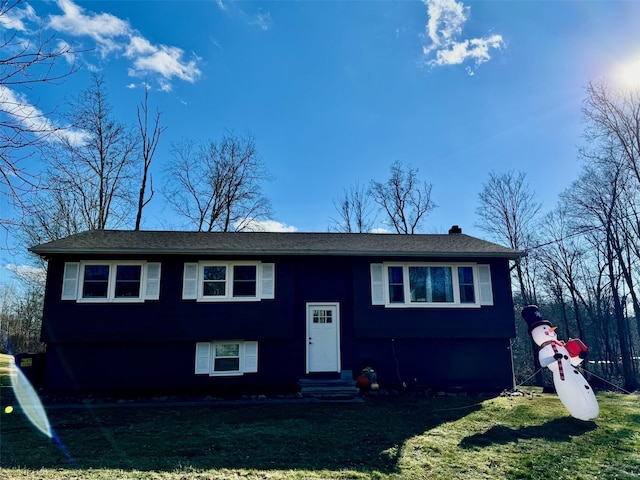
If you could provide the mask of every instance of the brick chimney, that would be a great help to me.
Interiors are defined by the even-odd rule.
[[[449,231],[447,232],[451,235],[452,234],[460,234],[462,233],[462,229],[457,225],[453,225]]]

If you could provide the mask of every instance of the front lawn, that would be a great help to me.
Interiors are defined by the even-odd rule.
[[[423,479],[640,479],[640,400],[638,395],[598,394],[602,414],[593,423],[571,419],[556,396],[537,392],[523,397],[448,397],[430,398],[410,396],[368,398],[362,403],[306,403],[302,401],[279,402],[269,401],[248,405],[222,401],[209,405],[143,407],[132,405],[103,408],[51,409],[48,415],[63,447],[57,445],[34,429],[16,405],[13,413],[4,413],[6,398],[2,402],[0,433],[0,479],[169,479]]]

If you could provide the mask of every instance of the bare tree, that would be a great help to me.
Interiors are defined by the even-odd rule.
[[[628,326],[625,315],[629,298],[633,307],[636,326],[636,336],[640,337],[640,298],[636,289],[640,248],[640,88],[614,87],[604,81],[589,83],[582,112],[586,125],[584,132],[586,146],[580,149],[580,155],[586,164],[580,181],[571,188],[572,198],[579,207],[578,212],[585,223],[590,222],[603,232],[605,250],[604,255],[611,285],[615,320],[620,344],[620,352],[626,384],[629,388],[638,384],[637,378],[633,376],[636,365],[631,359],[634,350],[632,336],[627,335]]]
[[[23,166],[25,159],[34,153],[33,146],[58,130],[36,103],[29,103],[23,91],[39,84],[55,84],[77,70],[75,64],[66,62],[74,59],[74,52],[68,44],[57,42],[54,36],[44,36],[41,28],[34,40],[25,40],[25,36],[20,35],[22,29],[21,24],[17,19],[24,13],[21,9],[22,0],[0,0],[0,22],[16,27],[0,38],[0,192],[13,204],[20,204],[22,195],[33,191],[38,183],[37,177]],[[10,223],[8,219],[0,218],[0,226],[6,229]],[[64,67],[59,70],[56,68],[62,59]]]
[[[535,193],[531,191],[526,181],[526,173],[510,171],[500,174],[492,171],[489,175],[489,180],[483,184],[482,190],[479,195],[479,205],[476,211],[480,219],[476,226],[488,234],[493,240],[506,243],[509,247],[519,250],[526,250],[533,245],[533,239],[534,221],[540,210],[541,205],[536,199]],[[521,295],[524,303],[533,303],[535,299],[535,286],[531,280],[533,276],[523,265],[528,259],[516,262],[516,272]]]
[[[640,88],[615,88],[603,81],[589,83],[582,113],[586,124],[584,135],[588,145],[580,149],[580,154],[587,165],[598,165],[613,171],[619,171],[622,179],[620,183],[619,202],[621,211],[618,217],[620,235],[614,238],[617,254],[622,258],[627,251],[634,257],[626,262],[622,261],[620,265],[633,302],[637,324],[637,330],[640,335],[640,302],[634,286],[633,264],[640,260]]]
[[[366,188],[357,183],[350,188],[344,190],[342,196],[338,199],[334,201],[334,207],[338,213],[338,219],[331,219],[333,229],[339,232],[348,233],[367,233],[371,231],[373,224],[371,217],[372,212],[371,199]]]
[[[432,185],[418,180],[418,170],[409,166],[405,168],[401,162],[397,161],[392,164],[390,178],[385,182],[370,181],[370,196],[385,214],[390,226],[400,234],[414,234],[419,228],[424,216],[437,206],[431,200]]]
[[[51,144],[47,150],[49,166],[47,173],[47,187],[51,190],[61,190],[67,192],[69,199],[74,205],[73,210],[79,210],[84,229],[103,229],[122,225],[130,216],[130,209],[133,204],[132,183],[134,176],[133,169],[138,153],[138,139],[132,131],[113,117],[103,80],[100,76],[94,75],[91,87],[81,93],[70,101],[68,120],[78,134],[59,136],[58,142]]]
[[[16,282],[0,284],[0,350],[10,349],[16,352],[43,352],[44,346],[40,341],[42,313],[46,272],[45,268],[23,267],[10,268],[15,278]]]
[[[534,221],[542,205],[536,201],[534,192],[530,191],[529,186],[525,183],[526,173],[510,171],[506,173],[499,174],[495,172],[489,173],[489,180],[483,184],[479,197],[479,205],[476,212],[480,219],[476,226],[490,235],[493,240],[506,244],[513,249],[526,251],[529,247],[533,246],[533,237]],[[516,260],[515,267],[516,277],[523,306],[528,304],[537,303],[536,285],[535,281],[537,262],[533,254],[526,257]],[[537,347],[531,348],[532,358],[537,384],[543,384],[544,380],[539,368],[539,362],[537,354]]]
[[[44,351],[44,344],[40,342],[42,313],[44,296],[44,286],[39,287],[28,285],[21,289],[13,285],[4,284],[0,286],[0,331],[3,337],[0,346],[0,350],[8,351],[9,346],[13,352],[30,352],[34,353]]]
[[[618,169],[611,169],[613,162],[606,165],[596,164],[586,166],[581,176],[563,195],[564,200],[570,205],[571,213],[579,227],[584,230],[595,229],[601,232],[600,241],[594,247],[602,250],[602,258],[609,283],[609,294],[612,300],[614,322],[615,321],[626,388],[631,391],[637,386],[632,357],[632,345],[629,337],[627,318],[625,314],[626,304],[623,286],[624,277],[620,270],[627,259],[620,247],[621,227],[620,217],[624,215],[624,202],[620,202],[624,183],[630,179],[624,174],[620,164]]]
[[[584,133],[585,138],[588,142],[589,148],[582,148],[580,152],[583,159],[589,161],[593,159],[600,161],[610,158],[615,160],[625,167],[638,183],[640,183],[640,88],[615,88],[604,81],[590,82],[587,87],[587,97],[584,103],[582,112],[586,125]]]
[[[523,249],[530,245],[534,226],[533,222],[540,210],[541,206],[536,200],[536,195],[530,189],[526,181],[526,173],[510,171],[502,174],[491,172],[479,195],[479,205],[475,212],[482,218],[477,226],[496,240],[506,242],[511,248]]]
[[[59,188],[40,190],[29,196],[22,206],[24,212],[20,237],[26,248],[42,243],[60,239],[87,229],[79,204],[76,200],[74,193]],[[37,259],[41,258],[33,256]]]
[[[178,214],[184,217],[199,231],[240,231],[249,227],[253,221],[266,218],[271,213],[269,201],[262,195],[261,182],[269,178],[257,153],[253,136],[238,137],[227,133],[220,141],[199,146],[189,140],[173,146],[172,153],[174,158],[167,170],[168,181],[164,188],[164,193],[168,202]]]
[[[154,195],[153,184],[149,170],[159,142],[160,137],[167,127],[160,127],[161,113],[157,111],[150,128],[149,123],[148,101],[149,93],[149,88],[145,85],[145,93],[143,103],[137,107],[137,117],[141,143],[142,171],[141,182],[138,199],[138,205],[135,226],[135,230],[139,230],[142,218],[143,208],[150,202]],[[149,180],[150,194],[146,197],[147,180]]]
[[[564,335],[568,338],[577,336],[571,332],[576,332],[579,338],[585,338],[583,324],[581,316],[581,307],[590,307],[581,292],[581,280],[580,276],[583,271],[584,247],[573,229],[564,204],[560,204],[555,210],[547,214],[541,222],[543,234],[549,241],[538,250],[538,257],[547,273],[548,282],[556,294],[557,301],[564,305],[566,292],[570,299],[575,321],[575,331],[569,321],[563,309],[563,315],[566,321],[567,330]]]

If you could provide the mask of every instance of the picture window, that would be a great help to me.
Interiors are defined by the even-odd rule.
[[[478,307],[484,305],[493,305],[490,268],[488,264],[442,264],[426,263],[397,263],[371,264],[371,296],[373,305],[383,305],[390,307]]]

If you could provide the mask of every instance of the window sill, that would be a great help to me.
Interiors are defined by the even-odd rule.
[[[196,299],[197,302],[208,303],[222,303],[226,302],[231,303],[254,302],[258,302],[263,299],[256,297],[231,297],[217,298],[201,297]]]
[[[384,304],[384,308],[399,309],[432,309],[436,308],[449,309],[477,309],[482,307],[483,305],[473,303],[468,304],[440,303],[423,303],[425,304],[417,303],[406,304],[394,303]]]
[[[104,304],[109,303],[144,303],[146,299],[140,298],[120,298],[116,299],[100,298],[92,299],[94,298],[82,298],[75,301],[78,303],[95,303],[100,304],[100,303]]]

